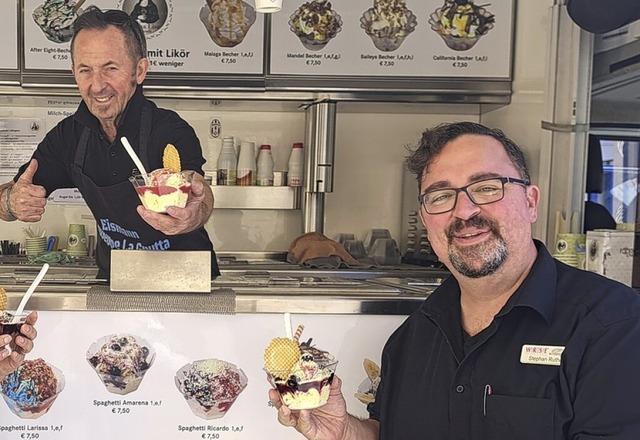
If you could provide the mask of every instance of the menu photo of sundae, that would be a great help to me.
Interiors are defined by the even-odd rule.
[[[37,419],[49,411],[58,396],[63,390],[65,386],[65,377],[59,369],[40,358],[33,360],[26,360],[15,370],[4,377],[1,384],[1,393],[10,410],[19,417],[25,419]]]
[[[86,358],[97,374],[108,391],[115,394],[125,395],[137,390],[146,374],[153,364],[155,357],[155,350],[146,340],[130,334],[122,333],[104,336],[92,344],[87,351]]]
[[[330,1],[326,0],[313,0],[304,3],[293,12],[288,23],[292,32],[297,36],[304,47],[309,50],[315,51],[323,49],[342,29],[342,20],[340,15],[333,9]]]
[[[495,21],[495,16],[486,9],[489,4],[481,6],[474,4],[473,0],[445,0],[445,4],[441,7],[437,8],[430,16],[429,22],[431,29],[441,36],[446,45],[450,48],[457,51],[465,51],[471,49],[479,40],[481,36],[485,35],[494,27]]]
[[[74,21],[83,11],[81,7],[85,0],[45,0],[44,3],[38,6],[33,10],[32,15],[33,19],[43,32],[47,39],[56,43],[66,43],[70,41],[73,35],[73,30],[72,25]]]
[[[186,401],[193,414],[205,420],[210,420],[224,417],[240,394],[247,386],[248,380],[243,370],[231,363],[216,359],[204,359],[189,363],[178,370],[175,377],[176,386]]]
[[[414,31],[418,23],[417,19],[413,12],[407,8],[405,0],[374,0],[373,7],[366,10],[360,19],[360,26],[372,40],[375,47],[382,51],[388,52],[397,50],[408,35]]]
[[[245,1],[241,0],[206,0],[206,5],[201,8],[199,17],[214,43],[221,47],[235,47],[244,40],[257,17],[254,7]]]

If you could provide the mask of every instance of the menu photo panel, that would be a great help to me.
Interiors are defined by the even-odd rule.
[[[382,76],[510,79],[514,6],[514,0],[495,0],[489,4],[468,0],[287,0],[281,12],[273,14],[270,39],[271,48],[269,74],[274,75],[360,76],[378,77]]]

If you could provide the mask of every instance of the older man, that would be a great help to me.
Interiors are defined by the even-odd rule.
[[[143,96],[142,85],[149,67],[144,34],[139,23],[121,10],[102,11],[93,6],[74,21],[74,34],[71,44],[72,70],[83,101],[74,115],[65,119],[50,131],[36,150],[30,162],[22,166],[14,180],[0,187],[0,218],[6,221],[21,220],[27,222],[38,222],[44,213],[48,194],[59,188],[78,188],[96,220],[98,278],[109,277],[111,249],[168,250],[214,250],[204,226],[213,209],[213,195],[202,175],[203,158],[200,144],[193,129],[173,111],[159,108]],[[163,152],[168,143],[178,149],[182,170],[195,170],[194,179],[185,208],[169,207],[164,215],[143,208],[128,178],[139,171],[119,140],[123,137],[127,138],[148,171],[163,167]],[[216,259],[212,254],[212,276],[219,275]]]
[[[420,144],[408,159],[408,167],[419,178],[421,217],[433,249],[452,274],[390,337],[383,351],[381,380],[374,403],[368,406],[370,418],[364,421],[348,414],[338,379],[333,383],[328,404],[315,410],[293,411],[281,405],[274,389],[269,396],[278,409],[280,423],[294,427],[310,440],[379,439],[389,440],[460,439],[468,440],[615,439],[638,439],[640,434],[640,296],[630,288],[601,276],[570,267],[553,259],[541,242],[532,239],[531,224],[536,220],[540,191],[531,181],[521,149],[501,132],[473,122],[445,124],[424,132]]]

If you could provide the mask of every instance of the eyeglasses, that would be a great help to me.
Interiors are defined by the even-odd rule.
[[[419,195],[418,199],[420,203],[425,209],[428,214],[439,214],[451,211],[455,208],[458,198],[459,192],[465,192],[471,201],[477,205],[484,205],[493,203],[504,199],[504,186],[508,183],[518,184],[527,187],[531,182],[515,178],[505,177],[498,177],[480,180],[459,188],[453,188],[435,189]]]

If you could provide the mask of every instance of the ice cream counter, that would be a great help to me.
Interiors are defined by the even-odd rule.
[[[441,274],[412,270],[354,272],[245,269],[223,269],[223,275],[213,282],[211,294],[131,293],[112,293],[108,286],[94,283],[90,268],[52,268],[28,305],[40,312],[37,343],[24,364],[1,383],[5,405],[0,408],[0,438],[5,439],[193,439],[300,439],[295,431],[280,426],[266,396],[273,383],[284,393],[282,398],[297,405],[314,405],[321,403],[334,372],[342,379],[349,412],[366,417],[366,403],[375,398],[376,374],[384,341],[441,280]],[[0,265],[0,284],[8,293],[10,309],[15,307],[37,272],[37,267]],[[270,351],[275,340],[295,341],[296,353],[281,378],[273,370],[281,360]],[[333,362],[321,365],[318,356]],[[300,332],[291,337],[291,328]]]

